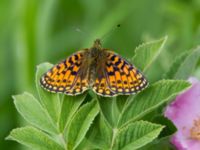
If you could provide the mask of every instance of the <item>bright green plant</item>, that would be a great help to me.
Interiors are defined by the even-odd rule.
[[[198,47],[197,49],[189,51],[187,55],[183,54],[177,58],[168,72],[163,74],[167,79],[160,80],[155,83],[150,83],[149,87],[138,94],[129,96],[105,97],[101,97],[89,92],[78,96],[69,96],[61,94],[56,94],[50,93],[42,89],[39,84],[39,79],[43,73],[53,66],[48,63],[41,64],[37,67],[36,78],[36,85],[38,93],[38,98],[27,92],[19,95],[13,96],[14,103],[18,111],[30,125],[12,130],[7,139],[16,141],[33,149],[48,150],[87,150],[91,149],[110,150],[119,150],[150,149],[153,147],[162,147],[165,140],[176,131],[176,129],[171,122],[162,116],[162,107],[176,96],[176,95],[190,87],[189,83],[183,80],[177,80],[187,78],[191,73],[196,64],[200,54],[200,50]],[[159,40],[143,44],[136,48],[132,61],[145,73],[151,68],[162,50],[167,38],[166,37]],[[193,66],[192,68],[187,66]]]

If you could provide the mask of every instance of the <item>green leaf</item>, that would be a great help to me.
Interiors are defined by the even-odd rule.
[[[112,129],[107,121],[102,114],[101,116],[100,114],[100,118],[98,124],[99,125],[95,124],[98,129],[96,127],[93,131],[95,134],[95,130],[98,131],[95,136],[89,138],[89,139],[91,142],[92,143],[96,146],[97,146],[101,149],[108,149],[112,140]]]
[[[173,79],[174,78],[176,73],[184,60],[186,59],[190,52],[188,51],[185,52],[181,54],[177,57],[176,57],[174,61],[170,67],[166,74],[164,74],[164,78],[169,79]]]
[[[157,57],[160,53],[167,39],[167,37],[165,37],[159,40],[154,41],[140,45],[135,49],[135,54],[133,58],[132,59],[132,63],[136,66],[141,70],[144,72],[149,68],[152,63]]]
[[[168,72],[166,73],[164,77],[166,78],[175,79],[187,79],[192,72],[195,68],[200,57],[200,47],[196,48],[196,49],[185,52],[181,55],[177,57],[170,67]]]
[[[116,97],[116,100],[119,112],[122,113],[120,112],[124,109],[123,108],[127,103],[129,96],[130,95],[120,95]]]
[[[76,150],[101,150],[101,148],[100,148],[96,145],[95,145],[92,143],[86,138],[84,138],[80,144],[76,147]],[[100,142],[102,141],[98,141]],[[99,144],[101,143],[97,143]]]
[[[75,149],[78,146],[85,136],[94,119],[95,118],[99,111],[98,106],[96,102],[97,101],[93,99],[92,101],[82,106],[75,115],[66,131],[65,138],[67,142],[67,146],[69,150]]]
[[[30,126],[19,128],[18,128],[11,131],[10,135],[5,139],[17,141],[18,142],[26,146],[27,146],[32,149],[43,150],[64,150],[64,148],[53,140],[50,136],[41,131],[36,128]]]
[[[121,117],[119,121],[118,126],[119,127],[128,122],[137,120],[143,116],[156,108],[162,104],[168,101],[179,93],[191,86],[190,85],[189,83],[185,81],[173,80],[163,80],[153,84],[149,87],[134,97],[130,102],[124,109],[122,113]]]
[[[159,149],[166,150],[176,150],[175,146],[173,146],[170,142],[170,137],[164,137],[166,138],[157,139],[150,143],[146,145],[141,148],[138,149],[141,150],[161,150]]]
[[[42,63],[44,64],[41,64],[37,66],[36,79],[36,86],[40,97],[40,101],[43,106],[47,111],[48,113],[51,117],[53,123],[57,123],[59,118],[61,106],[60,101],[59,95],[54,93],[49,92],[43,89],[40,85],[39,81],[41,76],[48,70],[52,67],[52,64],[46,63]]]
[[[82,150],[84,146],[85,147],[89,149],[89,147],[93,149],[100,149],[105,150],[109,149],[112,138],[112,129],[108,123],[105,119],[103,115],[98,115],[95,119],[92,125],[87,133],[86,138],[84,138],[84,139],[78,147],[78,149]]]
[[[117,122],[119,117],[119,113],[120,113],[119,109],[117,105],[117,101],[116,97],[100,97],[99,96],[98,101],[100,108],[101,112],[110,125],[113,127],[117,125]]]
[[[24,93],[20,95],[13,96],[14,102],[15,105],[18,111],[25,119],[26,120],[33,125],[41,129],[50,133],[57,133],[57,131],[55,127],[52,123],[50,118],[46,112],[36,98],[32,95],[28,93]]]
[[[78,96],[69,96],[65,95],[62,102],[61,112],[60,116],[60,120],[59,124],[60,126],[60,130],[62,133],[64,129],[65,129],[72,118],[72,117],[84,100],[86,96],[86,94],[82,94]]]
[[[139,121],[137,122],[128,124],[128,125],[120,129],[117,133],[114,143],[114,150],[134,150],[139,148],[145,145],[155,139],[159,134],[162,130],[164,126],[143,121]]]
[[[99,125],[100,132],[100,136],[102,140],[100,140],[104,142],[103,143],[102,145],[104,146],[104,149],[109,147],[110,144],[112,140],[112,129],[104,117],[101,115]]]
[[[166,127],[164,128],[159,136],[159,138],[162,138],[167,137],[175,133],[177,130],[176,126],[171,122],[172,121],[162,115],[158,115],[160,116],[156,116],[152,121],[153,123],[160,124]]]

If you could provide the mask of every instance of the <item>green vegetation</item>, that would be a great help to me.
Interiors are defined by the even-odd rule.
[[[155,120],[158,114],[162,114],[164,105],[180,92],[188,86],[186,82],[178,79],[187,79],[191,74],[200,77],[199,60],[199,47],[198,47],[200,35],[200,4],[199,0],[141,0],[108,1],[92,0],[79,1],[50,0],[46,1],[34,0],[16,0],[12,1],[0,0],[0,66],[1,70],[0,77],[0,91],[1,95],[0,102],[0,148],[12,150],[24,149],[18,143],[8,140],[4,140],[11,130],[20,126],[27,126],[12,131],[9,138],[21,141],[27,138],[25,145],[38,146],[45,146],[49,143],[48,148],[62,149],[67,138],[67,134],[73,134],[67,132],[66,137],[60,137],[60,133],[64,133],[66,126],[70,128],[72,121],[72,117],[80,111],[91,112],[91,117],[88,117],[87,124],[83,125],[82,129],[88,133],[73,135],[74,140],[69,143],[79,149],[85,145],[93,146],[87,139],[91,140],[98,147],[102,146],[106,148],[112,143],[114,148],[118,149],[122,147],[129,149],[120,143],[124,140],[123,144],[131,144],[137,148],[138,144],[134,142],[125,140],[118,135],[126,135],[128,131],[134,135],[136,131],[131,129],[137,127],[146,126],[148,130],[144,129],[142,132],[148,134],[150,129],[156,131],[147,139],[141,138],[143,145],[156,138],[162,129],[162,131],[158,139],[142,148],[151,150],[151,144],[159,148],[159,143],[168,148],[167,138],[168,134],[162,133],[167,129],[173,133],[176,129],[170,130],[172,125],[163,118],[164,123]],[[39,75],[51,66],[48,62],[55,64],[81,48],[90,47],[95,39],[103,37],[103,47],[112,49],[135,64],[140,70],[144,70],[144,73],[150,82],[149,88],[135,96],[120,96],[111,100],[108,98],[103,99],[99,97],[96,99],[86,95],[71,97],[47,93],[39,87],[37,83],[35,84],[35,74]],[[144,100],[147,96],[154,97],[160,85],[163,87],[159,90],[167,90],[166,94],[160,91],[158,99],[154,99]],[[123,129],[117,130],[115,140],[111,137],[113,129],[118,128],[128,120],[127,126],[121,127]],[[140,101],[145,101],[146,106],[143,107],[147,110],[140,114]],[[102,135],[103,139],[96,139],[95,130],[98,134]],[[22,93],[27,90],[28,92],[13,97],[15,99],[13,104],[12,95]],[[90,105],[95,105],[95,110],[90,109]],[[100,112],[96,115],[96,106]],[[121,24],[120,28],[115,29],[118,24]],[[172,85],[176,89],[169,90]],[[40,138],[33,140],[38,134]],[[135,105],[139,105],[137,109],[134,109]],[[162,79],[171,79],[169,80],[158,81]],[[167,36],[168,40],[161,38]],[[36,76],[36,81],[38,81],[39,76]],[[19,112],[24,117],[20,118]],[[134,114],[135,118],[129,117]],[[135,49],[140,43],[142,45]],[[25,113],[28,109],[30,113]],[[39,115],[39,111],[44,113]],[[141,135],[139,130],[137,135]],[[124,115],[125,111],[129,114]],[[138,121],[142,119],[146,121]],[[46,134],[50,132],[50,136]],[[34,141],[38,143],[31,143]]]
[[[164,120],[160,125],[160,122],[153,123],[149,122],[156,118],[161,113],[159,112],[149,117],[144,117],[155,110],[160,106],[171,100],[178,94],[188,88],[190,84],[183,80],[161,80],[151,85],[137,95],[126,96],[112,97],[108,98],[91,95],[86,93],[79,96],[66,96],[62,94],[55,94],[44,90],[39,85],[39,77],[53,65],[47,63],[43,63],[37,67],[36,78],[36,85],[39,97],[37,100],[32,94],[26,93],[14,96],[14,103],[18,111],[30,125],[12,130],[7,139],[14,140],[31,148],[36,149],[64,149],[68,150],[83,149],[88,149],[131,150],[140,148],[151,142],[159,136],[157,142],[162,139],[167,137],[176,131],[176,129],[169,120]],[[150,65],[156,58],[162,50],[164,44],[166,41],[166,37],[165,40],[159,40],[149,43],[141,45],[136,51],[134,58],[140,62],[140,58],[145,60],[141,69],[151,69],[152,65]],[[165,130],[166,134],[160,134],[163,128],[167,128]],[[181,70],[179,68],[174,70],[176,74]],[[188,75],[188,72],[181,72]],[[195,52],[200,50],[196,48]],[[190,61],[192,66],[194,62]],[[163,147],[162,143],[159,147]]]

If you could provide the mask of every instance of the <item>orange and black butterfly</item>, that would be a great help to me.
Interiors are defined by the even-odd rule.
[[[107,49],[102,48],[101,44],[99,39],[97,39],[92,47],[88,49],[84,49],[73,54],[66,59],[59,63],[54,66],[41,77],[40,82],[42,87],[47,90],[51,92],[58,93],[63,93],[69,95],[76,95],[80,94],[89,89],[91,89],[99,95],[104,96],[128,95],[136,93],[147,87],[148,83],[145,78],[139,70],[127,61],[117,54]]]

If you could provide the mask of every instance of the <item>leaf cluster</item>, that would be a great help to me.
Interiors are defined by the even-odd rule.
[[[41,64],[37,67],[36,78],[36,85],[38,93],[38,97],[36,98],[31,94],[26,92],[22,94],[13,96],[15,106],[19,112],[30,125],[23,127],[13,129],[7,139],[16,141],[32,149],[47,150],[88,150],[92,149],[107,150],[116,150],[153,149],[153,147],[161,148],[164,144],[167,148],[165,149],[170,149],[169,144],[166,144],[168,137],[176,131],[175,125],[162,115],[164,106],[168,103],[178,94],[190,87],[189,83],[185,81],[192,72],[199,59],[200,53],[200,49],[196,47],[196,49],[188,51],[175,59],[168,72],[162,74],[165,79],[150,84],[150,86],[138,94],[137,95],[110,97],[101,97],[89,92],[78,96],[70,96],[59,94],[52,94],[42,89],[39,84],[39,79],[42,74],[52,67],[52,64],[46,63]],[[150,69],[162,50],[167,39],[167,37],[162,38],[162,39],[143,44],[137,47],[134,55],[131,60],[138,68],[144,72],[146,72]]]

